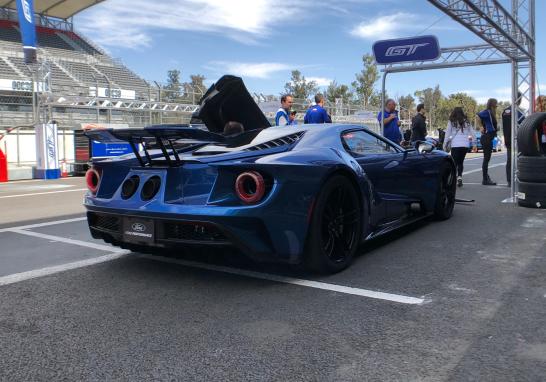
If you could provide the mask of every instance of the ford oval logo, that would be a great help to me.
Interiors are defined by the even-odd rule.
[[[133,223],[131,227],[133,231],[138,232],[142,232],[146,231],[146,226],[144,224],[140,223]]]

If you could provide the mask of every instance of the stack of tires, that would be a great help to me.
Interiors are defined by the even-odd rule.
[[[517,133],[519,154],[518,159],[518,177],[519,181],[518,196],[518,204],[521,206],[539,208],[546,208],[546,113],[534,113],[526,118],[521,125]]]

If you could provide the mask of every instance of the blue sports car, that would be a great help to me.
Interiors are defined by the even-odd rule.
[[[416,148],[406,150],[361,126],[336,124],[271,127],[250,96],[239,78],[225,75],[204,96],[194,122],[203,124],[153,126],[142,129],[117,129],[91,130],[86,133],[90,139],[102,142],[130,142],[134,154],[94,161],[86,176],[89,191],[85,198],[89,227],[94,238],[137,251],[153,251],[159,248],[178,248],[190,246],[233,246],[257,261],[279,261],[294,264],[304,264],[309,270],[324,273],[338,272],[350,264],[358,247],[362,242],[431,215],[441,220],[450,218],[454,207],[456,186],[455,166],[450,156],[424,142]],[[224,128],[235,121],[241,126],[233,135],[225,133]]]
[[[501,139],[496,136],[495,136],[492,143],[493,152],[503,151],[502,150],[502,144],[503,146]],[[476,143],[477,151],[479,151],[483,150],[482,144],[481,141],[481,132],[478,131],[474,134],[476,134]],[[471,150],[473,146],[472,140],[470,136],[469,138],[469,150]]]

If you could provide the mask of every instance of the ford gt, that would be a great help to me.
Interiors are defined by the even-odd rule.
[[[89,139],[105,143],[128,142],[134,150],[132,154],[94,161],[86,176],[88,190],[84,201],[92,237],[132,250],[150,252],[164,248],[174,250],[191,246],[234,247],[256,261],[275,261],[303,265],[311,271],[323,273],[338,272],[350,265],[361,243],[431,215],[440,221],[450,218],[454,209],[456,186],[455,166],[450,156],[422,141],[415,148],[405,149],[362,126],[341,124],[305,125],[272,127],[249,95],[240,78],[224,75],[203,97],[200,108],[190,125],[161,125],[142,128],[90,130],[86,133]],[[232,120],[241,124],[241,131],[235,134],[224,134],[224,126]]]

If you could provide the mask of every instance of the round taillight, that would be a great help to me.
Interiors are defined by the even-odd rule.
[[[137,175],[134,175],[127,179],[126,179],[122,185],[121,192],[121,197],[124,199],[128,199],[132,196],[133,196],[136,191],[137,190],[139,185],[140,179]]]
[[[151,200],[156,194],[159,190],[161,182],[161,181],[160,177],[156,176],[152,176],[144,183],[141,192],[141,197],[143,201]]]
[[[99,184],[100,180],[100,176],[99,172],[95,169],[93,168],[89,168],[91,169],[88,169],[85,176],[86,180],[86,183],[88,188],[91,193],[96,194]]]
[[[253,171],[248,171],[240,174],[237,178],[235,184],[235,189],[237,197],[245,204],[251,204],[259,202],[265,194],[265,182],[263,176],[259,172]]]

